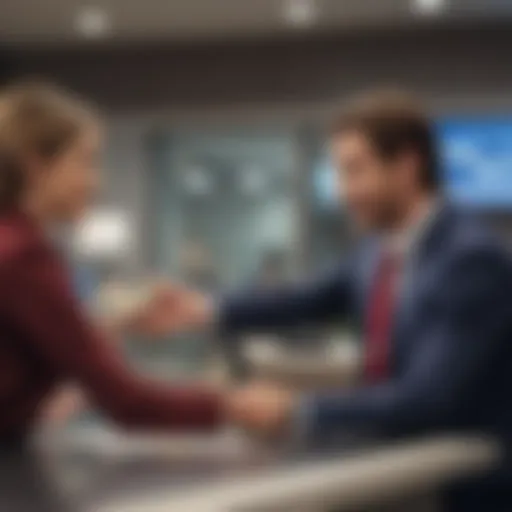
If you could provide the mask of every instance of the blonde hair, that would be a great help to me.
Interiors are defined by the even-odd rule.
[[[73,143],[86,127],[96,122],[96,116],[88,105],[73,95],[52,85],[35,82],[27,82],[11,86],[0,93],[0,209],[16,206],[19,202],[24,190],[26,173],[24,168],[27,157],[33,156],[38,158],[49,159],[55,157]]]

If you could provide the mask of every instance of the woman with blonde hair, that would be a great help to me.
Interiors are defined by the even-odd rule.
[[[101,144],[101,125],[92,110],[72,95],[47,85],[27,84],[13,87],[0,94],[0,442],[25,439],[35,423],[42,406],[61,384],[69,382],[84,390],[89,400],[122,427],[161,429],[212,429],[222,421],[222,400],[211,390],[189,387],[181,388],[152,382],[133,373],[124,362],[115,343],[110,343],[88,319],[74,295],[66,267],[48,235],[48,227],[76,222],[90,203],[98,185],[97,158]]]

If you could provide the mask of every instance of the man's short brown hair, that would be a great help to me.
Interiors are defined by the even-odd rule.
[[[439,189],[439,166],[436,140],[432,123],[419,102],[411,95],[405,91],[387,89],[369,92],[357,97],[348,103],[336,119],[331,131],[336,135],[348,131],[357,130],[364,134],[383,158],[393,158],[406,151],[411,151],[418,155],[421,162],[421,178],[422,185],[431,190]]]

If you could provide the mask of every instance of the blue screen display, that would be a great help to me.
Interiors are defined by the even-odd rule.
[[[447,195],[463,205],[490,208],[512,208],[512,118],[500,117],[464,117],[440,120],[438,126],[444,170],[444,182]]]

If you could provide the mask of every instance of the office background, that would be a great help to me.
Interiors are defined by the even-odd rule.
[[[510,12],[505,2],[449,2],[446,10],[422,16],[410,8],[414,1],[315,2],[319,17],[309,26],[294,27],[281,17],[278,2],[246,3],[244,8],[222,1],[226,16],[212,16],[212,3],[191,3],[188,11],[178,2],[148,6],[148,14],[112,0],[97,5],[96,22],[109,18],[110,29],[96,37],[86,37],[71,22],[79,10],[53,0],[39,25],[22,16],[23,4],[10,6],[0,27],[2,79],[5,83],[20,77],[40,77],[67,86],[93,100],[102,108],[109,135],[104,157],[105,191],[97,207],[108,212],[112,230],[121,223],[125,231],[124,250],[99,257],[79,255],[75,264],[93,267],[97,282],[109,279],[132,282],[164,275],[187,280],[214,291],[239,286],[264,286],[309,275],[343,257],[353,235],[343,208],[335,205],[332,179],[324,146],[324,134],[333,113],[347,95],[377,85],[402,86],[417,92],[432,110],[446,146],[448,192],[486,216],[512,243],[512,182],[501,183],[510,159],[507,141],[512,128],[512,86]],[[494,164],[465,169],[461,145],[479,152],[481,162]],[[491,147],[484,140],[489,130],[499,134],[500,147]],[[478,178],[490,173],[485,194]],[[115,237],[108,230],[102,236],[107,246]]]
[[[177,208],[163,198],[154,202],[154,184],[160,173],[186,166],[200,168],[231,166],[231,173],[268,173],[269,181],[282,179],[280,198],[253,199],[244,216],[264,216],[280,219],[255,233],[259,251],[286,248],[292,267],[304,270],[321,264],[340,249],[347,234],[313,198],[311,174],[318,154],[323,128],[333,109],[348,93],[377,84],[397,84],[414,89],[426,99],[439,116],[488,116],[512,112],[512,80],[508,52],[512,38],[507,26],[465,24],[468,26],[407,28],[354,31],[337,34],[302,35],[270,41],[254,41],[132,44],[107,47],[98,44],[63,48],[24,46],[4,49],[5,76],[44,76],[80,91],[106,109],[109,128],[109,141],[106,157],[108,200],[131,213],[137,234],[134,249],[122,264],[137,272],[157,265],[159,271],[173,268],[178,249],[170,231],[168,244],[159,231],[166,208]],[[222,230],[231,233],[231,242],[214,251],[220,259],[238,256],[245,266],[226,278],[235,279],[258,265],[257,256],[249,263],[242,249],[246,241],[230,229]],[[506,204],[504,208],[491,208],[500,223],[508,217]],[[264,186],[249,176],[246,188]],[[220,146],[210,156],[205,145],[216,146]],[[168,222],[177,222],[173,215],[168,211]],[[181,157],[189,162],[170,162]],[[289,177],[278,176],[289,170]]]
[[[79,92],[100,106],[108,133],[103,161],[106,187],[85,225],[66,239],[77,291],[86,306],[103,316],[113,303],[135,302],[155,280],[174,278],[214,294],[233,288],[269,287],[309,276],[343,258],[354,236],[342,204],[337,204],[332,171],[325,149],[325,134],[333,114],[348,95],[380,85],[406,87],[423,97],[435,119],[446,164],[445,179],[447,193],[488,219],[512,246],[512,8],[510,0],[3,0],[0,18],[0,84],[23,78],[42,78]],[[234,432],[194,444],[179,436],[124,436],[105,428],[89,410],[48,424],[54,435],[42,439],[45,449],[53,447],[62,463],[55,466],[73,500],[93,510],[130,505],[129,510],[178,509],[175,499],[206,454],[208,469],[190,489],[191,497],[204,500],[183,504],[186,511],[238,495],[238,473],[245,477],[253,466]],[[134,365],[156,378],[213,377],[220,358],[244,377],[248,354],[264,364],[260,375],[302,388],[341,387],[356,385],[361,372],[356,339],[350,325],[333,325],[314,332],[287,332],[282,339],[257,339],[258,353],[225,350],[240,345],[216,343],[211,337],[192,333],[175,340],[130,340],[122,345]],[[456,439],[384,452],[372,445],[331,469],[342,478],[331,480],[338,499],[331,503],[350,508],[354,490],[363,501],[374,498],[377,510],[436,510],[437,492],[450,480],[494,466],[499,456],[495,446]],[[288,489],[300,506],[330,498],[314,466]],[[245,506],[267,497],[267,483],[252,483]],[[269,473],[272,489],[300,461],[294,457],[277,472]],[[211,497],[207,488],[220,476],[226,487]],[[389,497],[416,503],[390,508]],[[95,295],[111,285],[107,300],[96,302]],[[258,461],[264,449],[257,439]],[[320,485],[315,496],[308,483]],[[233,472],[225,472],[225,456]],[[45,478],[53,469],[44,465]]]

